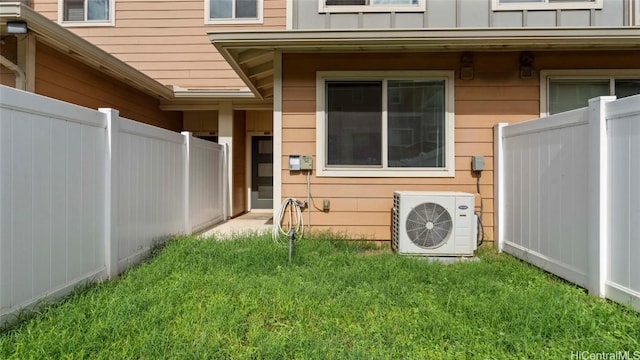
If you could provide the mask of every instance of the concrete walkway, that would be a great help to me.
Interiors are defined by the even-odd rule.
[[[199,236],[204,237],[209,237],[214,236],[218,238],[229,238],[235,235],[247,233],[264,232],[271,233],[273,226],[273,215],[271,210],[254,210],[250,212],[229,220],[214,227],[206,231]]]

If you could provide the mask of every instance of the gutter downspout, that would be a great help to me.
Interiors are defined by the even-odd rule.
[[[0,64],[5,67],[12,71],[15,75],[15,88],[22,90],[26,90],[26,74],[19,66],[15,64],[4,56],[0,55]]]

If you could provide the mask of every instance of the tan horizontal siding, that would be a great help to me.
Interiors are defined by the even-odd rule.
[[[123,82],[109,77],[102,73],[81,63],[65,54],[61,53],[42,43],[38,42],[36,48],[36,73],[35,92],[39,94],[93,109],[104,107],[111,107],[119,110],[122,117],[123,117],[176,131],[182,130],[182,119],[180,113],[172,112],[164,112],[159,110],[159,101]]]
[[[69,27],[70,30],[164,84],[179,86],[185,88],[205,88],[238,89],[246,86],[211,44],[207,36],[207,31],[224,31],[246,29],[284,29],[286,25],[286,0],[264,0],[263,17],[263,24],[238,25],[240,24],[205,25],[205,4],[203,0],[156,1],[145,0],[115,0],[115,26],[93,27]],[[58,2],[51,0],[34,0],[34,8],[56,22],[58,18]]]
[[[319,206],[324,198],[331,201],[331,212],[325,213],[312,209],[310,219],[315,230],[331,229],[356,237],[365,236],[374,239],[390,239],[390,213],[393,190],[426,190],[476,192],[476,181],[479,180],[483,207],[483,220],[487,239],[493,239],[493,127],[500,122],[514,123],[537,118],[540,110],[539,79],[536,75],[529,79],[520,79],[519,62],[520,52],[473,53],[474,79],[461,80],[458,73],[461,53],[373,54],[285,54],[283,61],[283,159],[285,165],[288,154],[307,154],[315,156],[316,92],[316,72],[335,70],[453,70],[457,72],[454,80],[455,102],[455,178],[375,178],[311,177],[311,192]],[[534,54],[534,70],[555,69],[635,69],[640,68],[640,52],[542,52]],[[283,169],[282,174],[282,196],[306,198],[306,178]],[[470,171],[471,155],[485,155],[485,169],[479,179]],[[480,196],[476,193],[476,211],[480,206]]]
[[[331,202],[331,211],[327,213],[312,210],[311,219],[314,229],[332,229],[347,233],[352,237],[369,236],[374,239],[390,239],[392,197],[395,190],[458,191],[476,193],[476,178],[470,170],[470,156],[475,155],[484,155],[486,168],[479,180],[483,203],[483,220],[488,231],[487,238],[492,238],[493,200],[493,126],[499,121],[514,121],[513,114],[518,114],[516,121],[535,118],[539,111],[537,81],[522,82],[511,79],[517,72],[517,54],[504,54],[496,56],[476,56],[475,60],[483,59],[488,64],[478,64],[473,81],[454,80],[456,101],[455,106],[455,162],[456,176],[452,178],[369,178],[311,177],[311,193],[320,205],[325,198]],[[316,94],[316,71],[347,70],[452,70],[457,71],[460,54],[454,53],[437,54],[376,54],[354,55],[319,54],[286,54],[283,61],[283,164],[288,154],[310,154],[315,156]],[[292,174],[285,168],[282,173],[283,197],[306,197],[306,177]],[[477,195],[476,211],[481,206]],[[496,69],[505,69],[503,73],[496,73]]]
[[[16,84],[15,79],[15,75],[12,71],[1,65],[0,66],[0,85],[3,85],[11,87],[15,87]]]

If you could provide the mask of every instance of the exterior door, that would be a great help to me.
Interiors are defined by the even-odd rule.
[[[273,142],[271,136],[252,136],[251,164],[251,209],[273,209]]]

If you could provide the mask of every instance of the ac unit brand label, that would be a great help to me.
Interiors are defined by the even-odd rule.
[[[467,210],[468,208],[468,206],[466,205],[460,205],[458,208],[461,210]]]

